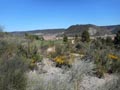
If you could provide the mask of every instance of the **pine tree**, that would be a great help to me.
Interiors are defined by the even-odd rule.
[[[120,31],[118,31],[114,40],[114,43],[116,47],[120,47]]]
[[[90,40],[90,36],[88,31],[84,31],[82,34],[81,38],[82,42],[89,42]]]
[[[68,38],[65,34],[63,37],[63,42],[66,42],[64,43],[68,42]]]

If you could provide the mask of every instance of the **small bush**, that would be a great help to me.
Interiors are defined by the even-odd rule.
[[[14,58],[10,60],[0,60],[0,90],[25,90],[26,88],[26,78],[25,73],[27,70],[27,63],[26,65],[23,59],[24,58],[17,57]]]

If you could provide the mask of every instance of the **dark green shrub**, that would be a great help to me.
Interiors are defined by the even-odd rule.
[[[109,46],[113,46],[113,42],[111,37],[107,37],[106,40],[106,45]]]
[[[90,40],[90,35],[88,31],[84,31],[81,36],[82,40],[82,42],[89,42]]]
[[[63,41],[64,43],[68,42],[68,38],[65,34],[63,37]]]
[[[81,43],[77,43],[75,47],[77,49],[81,49],[83,47],[79,44]]]
[[[120,48],[120,31],[118,31],[114,40],[114,44],[116,48]]]

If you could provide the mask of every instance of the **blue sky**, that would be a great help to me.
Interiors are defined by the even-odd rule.
[[[1,25],[5,27],[5,31],[21,31],[39,29],[58,28],[67,28],[71,25],[78,24],[88,24],[105,25],[109,25],[120,24],[120,0],[0,0],[0,25]]]

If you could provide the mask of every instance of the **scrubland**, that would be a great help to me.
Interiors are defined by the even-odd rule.
[[[72,40],[53,40],[45,41],[42,37],[42,39],[33,35],[17,36],[12,35],[8,33],[3,33],[0,37],[0,90],[120,90],[120,48],[115,46],[117,45],[113,43],[115,42],[114,41],[106,40],[99,38],[95,40],[91,40],[88,42],[84,42],[79,39],[79,37],[73,39],[75,43],[72,43]]]

